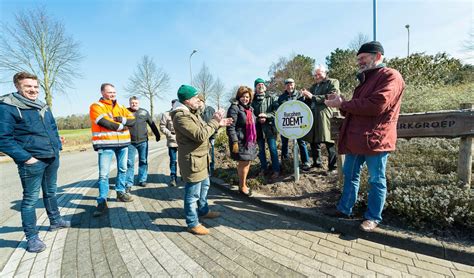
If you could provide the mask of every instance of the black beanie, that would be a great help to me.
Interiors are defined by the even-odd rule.
[[[362,45],[357,53],[358,56],[361,53],[375,53],[379,52],[383,55],[384,54],[384,50],[383,47],[380,42],[376,41],[372,41]]]

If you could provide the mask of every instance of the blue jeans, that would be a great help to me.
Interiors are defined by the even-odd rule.
[[[276,138],[274,137],[271,137],[267,138],[267,143],[269,148],[272,164],[272,168],[273,172],[280,172],[280,164],[278,159],[278,155],[276,142]],[[263,171],[268,169],[268,165],[266,157],[265,148],[265,139],[263,138],[259,138],[261,139],[257,139],[257,141],[259,148],[259,157],[261,166],[261,170]]]
[[[128,147],[123,147],[119,148],[106,148],[98,150],[99,177],[98,183],[99,191],[99,196],[96,201],[99,203],[105,202],[107,200],[109,188],[109,175],[110,167],[112,160],[113,156],[115,155],[117,162],[117,175],[115,188],[116,192],[125,192],[125,186],[127,166]]]
[[[210,182],[209,177],[204,180],[199,182],[187,182],[185,186],[184,204],[184,208],[186,221],[188,228],[192,228],[199,225],[199,221],[198,217],[201,216],[206,215],[209,211],[207,200],[207,196],[209,188]]]
[[[145,182],[147,181],[148,163],[147,164],[148,150],[148,143],[149,142],[145,141],[137,144],[132,144],[128,146],[128,152],[126,182],[126,186],[129,187],[133,186],[134,182],[134,172],[135,156],[138,150],[139,167],[138,168],[138,183]]]
[[[57,173],[59,166],[59,157],[54,158],[43,159],[33,164],[18,164],[18,171],[23,189],[23,197],[21,205],[21,212],[22,224],[27,240],[38,237],[38,232],[36,228],[36,216],[35,209],[37,201],[38,201],[40,188],[42,188],[43,196],[43,202],[51,225],[56,225],[61,218],[58,207],[56,195],[57,185]]]
[[[177,175],[177,154],[178,148],[176,147],[168,147],[168,152],[170,160],[170,165],[169,163],[170,171],[170,175],[171,179],[175,179],[176,181]]]
[[[309,154],[308,152],[306,142],[301,139],[297,139],[297,143],[299,148],[301,161],[304,164],[309,164]],[[281,149],[281,153],[282,159],[283,159],[288,157],[288,143],[289,139],[283,136],[281,136],[282,145]]]
[[[352,214],[352,209],[357,199],[360,182],[360,173],[363,166],[366,162],[369,174],[369,182],[370,188],[368,194],[368,204],[367,209],[363,217],[368,220],[372,220],[378,223],[382,220],[382,212],[384,205],[387,190],[386,185],[386,177],[385,173],[388,156],[388,152],[383,152],[376,155],[360,155],[346,154],[346,156],[343,168],[344,180],[344,186],[342,196],[336,208],[341,212],[347,215]]]

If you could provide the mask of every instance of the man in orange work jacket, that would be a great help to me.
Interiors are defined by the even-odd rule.
[[[124,106],[117,103],[116,98],[116,91],[114,85],[107,83],[101,84],[101,91],[102,97],[98,102],[94,102],[90,107],[90,115],[92,134],[92,139],[94,150],[98,151],[99,175],[98,183],[99,191],[99,195],[97,199],[98,205],[96,210],[93,215],[99,216],[105,213],[108,209],[107,202],[109,183],[108,177],[113,156],[115,155],[117,162],[117,175],[115,188],[117,193],[117,201],[129,202],[134,201],[130,194],[126,192],[125,183],[127,167],[128,150],[131,140],[130,134],[128,127],[133,126],[135,122],[133,114]]]

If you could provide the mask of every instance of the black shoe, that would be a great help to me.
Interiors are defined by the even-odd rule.
[[[343,213],[336,209],[332,209],[332,210],[325,212],[324,214],[328,216],[337,218],[346,219],[352,219],[353,217],[352,215],[348,215]]]
[[[132,186],[127,186],[125,192],[127,193],[131,193],[132,189]]]
[[[323,168],[322,164],[318,163],[313,163],[311,167],[316,168]]]
[[[301,167],[301,170],[305,171],[309,171],[311,168],[311,166],[307,164],[303,164]]]
[[[169,186],[174,187],[178,186],[177,185],[177,183],[175,179],[171,179],[170,183],[169,181]]]
[[[138,186],[145,187],[147,186],[147,183],[145,182],[139,182]]]
[[[133,201],[133,197],[128,193],[121,192],[117,192],[117,201],[124,202],[131,202]]]
[[[103,203],[99,203],[96,209],[93,213],[93,216],[96,217],[100,216],[106,213],[108,209],[107,202],[101,202]]]
[[[327,174],[336,174],[337,172],[337,166],[329,166],[328,169]]]

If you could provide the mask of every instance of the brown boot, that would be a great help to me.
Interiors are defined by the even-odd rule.
[[[205,235],[209,234],[209,230],[202,225],[200,223],[199,225],[192,228],[188,228],[188,232],[189,232],[196,235]]]
[[[216,218],[220,216],[220,212],[216,211],[210,211],[205,215],[200,217],[203,219],[212,219]]]

